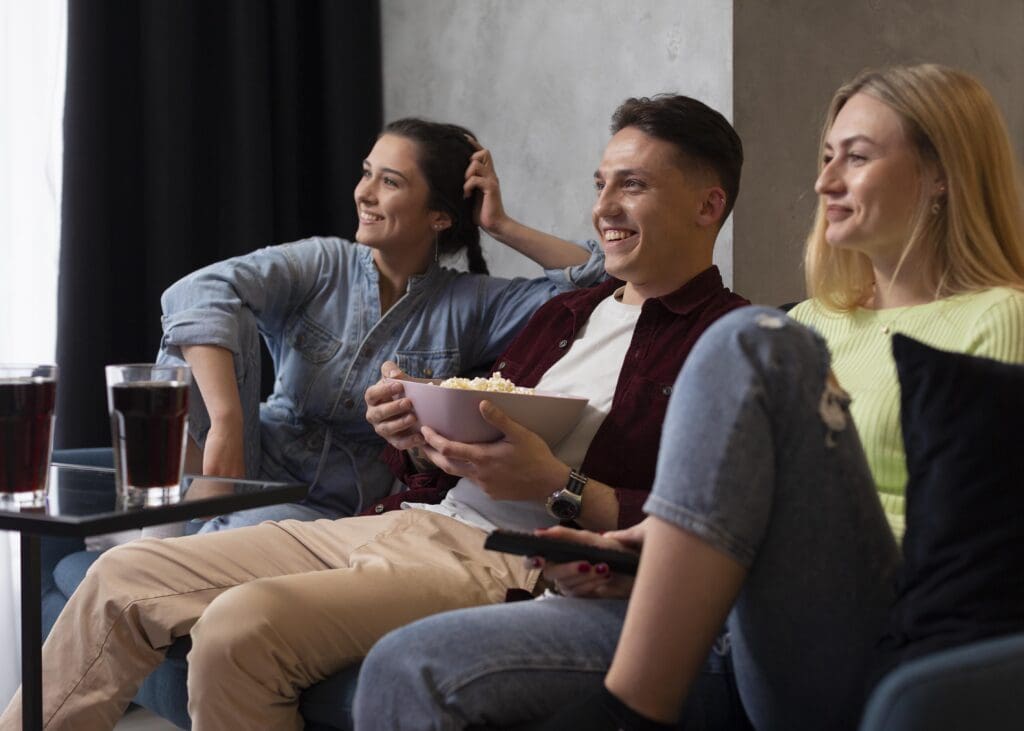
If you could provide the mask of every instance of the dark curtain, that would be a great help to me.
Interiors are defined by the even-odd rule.
[[[378,2],[336,0],[69,0],[68,60],[65,117],[64,181],[58,312],[58,363],[61,368],[56,440],[59,447],[101,446],[110,443],[103,366],[112,363],[153,361],[161,337],[159,294],[172,282],[200,266],[266,245],[318,234],[353,236],[356,224],[352,195],[362,161],[381,125],[380,23]]]

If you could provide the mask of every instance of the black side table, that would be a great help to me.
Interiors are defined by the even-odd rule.
[[[22,727],[25,731],[40,731],[42,727],[41,614],[40,535],[81,537],[223,514],[239,510],[301,500],[306,495],[307,487],[301,484],[186,476],[183,481],[182,496],[175,502],[161,505],[129,506],[117,495],[114,473],[111,469],[54,464],[51,468],[47,508],[21,509],[0,502],[0,530],[19,531],[21,535],[22,693],[23,720]]]

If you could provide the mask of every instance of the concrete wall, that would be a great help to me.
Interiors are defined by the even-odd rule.
[[[745,143],[746,161],[739,203],[716,251],[716,260],[735,289],[756,301],[776,304],[803,298],[802,246],[813,212],[818,136],[827,104],[835,87],[864,67],[931,60],[963,68],[977,75],[990,89],[1004,112],[1020,155],[1024,147],[1024,0],[849,0],[835,3],[810,0],[541,0],[382,0],[385,118],[414,114],[462,123],[475,131],[494,154],[509,212],[531,225],[575,239],[591,235],[592,174],[607,138],[610,112],[626,97],[674,90],[701,98],[733,120]],[[493,272],[507,274],[534,274],[538,269],[522,257],[491,241],[486,250]]]
[[[1021,0],[863,0],[843,2],[814,2],[810,0],[737,0],[734,15],[734,122],[745,143],[746,161],[742,193],[735,215],[734,288],[758,302],[779,303],[804,297],[801,251],[816,203],[812,188],[816,173],[820,127],[833,91],[862,68],[897,63],[934,62],[960,67],[976,75],[990,89],[1005,114],[1019,155],[1024,151],[1024,4]]]
[[[506,209],[525,223],[575,240],[591,236],[590,212],[594,197],[592,177],[606,142],[611,111],[626,97],[672,91],[692,95],[732,117],[732,0],[556,0],[382,0],[385,120],[411,114],[456,122],[471,128],[492,151],[503,188]],[[525,258],[495,242],[487,241],[484,248],[493,273],[534,275],[540,270]],[[731,229],[726,227],[715,256],[728,280],[731,276]]]

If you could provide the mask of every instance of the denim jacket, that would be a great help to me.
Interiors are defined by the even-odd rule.
[[[381,317],[377,273],[370,248],[341,239],[318,237],[266,248],[200,269],[171,286],[162,296],[163,318],[162,360],[178,360],[181,345],[217,345],[232,351],[247,423],[245,440],[247,472],[273,479],[295,480],[311,485],[307,502],[329,514],[351,514],[391,491],[392,477],[379,457],[383,443],[365,419],[364,391],[379,379],[381,363],[393,359],[409,376],[443,378],[489,366],[538,307],[556,294],[602,280],[604,257],[594,241],[585,243],[591,259],[576,267],[546,271],[546,277],[505,279],[461,272],[435,265],[409,281],[406,293]],[[271,396],[259,405],[259,352],[256,328],[267,344],[277,376]],[[201,407],[190,415],[192,433],[202,444],[209,422]]]

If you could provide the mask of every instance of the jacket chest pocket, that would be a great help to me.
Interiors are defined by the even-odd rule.
[[[342,340],[304,315],[295,322],[287,334],[287,343],[308,361],[314,364],[321,364],[331,359],[338,351],[341,346]]]
[[[290,352],[286,352],[277,374],[277,379],[281,388],[291,396],[299,413],[305,415],[311,405],[316,411],[328,408],[330,380],[326,375],[332,367],[330,363],[340,350],[343,341],[306,316],[299,317],[285,335]]]
[[[435,379],[443,379],[459,375],[460,371],[460,357],[458,349],[442,349],[440,350],[400,350],[396,352],[396,362],[400,369],[407,375],[418,378]]]

